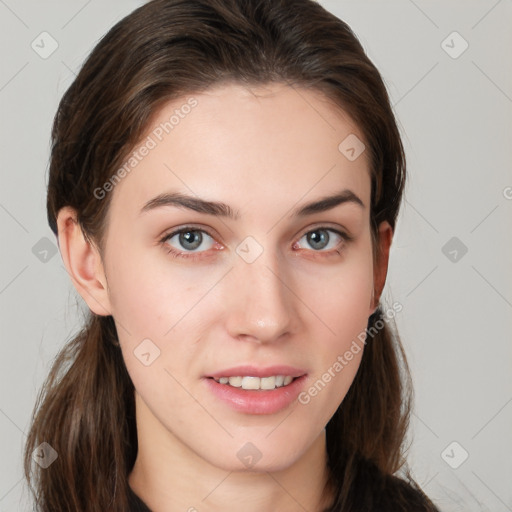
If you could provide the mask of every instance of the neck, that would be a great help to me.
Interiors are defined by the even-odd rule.
[[[290,466],[280,471],[227,471],[209,463],[182,443],[158,422],[136,392],[138,443],[138,454],[128,480],[131,488],[148,506],[153,512],[200,512],[230,510],[235,502],[245,512],[260,512],[264,510],[278,510],[282,512],[295,512],[299,510],[322,512],[333,500],[333,488],[327,484],[328,477],[325,429],[299,459]]]

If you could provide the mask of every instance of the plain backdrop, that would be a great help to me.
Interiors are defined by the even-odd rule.
[[[404,307],[396,319],[413,374],[416,398],[410,433],[409,461],[415,478],[443,511],[512,511],[512,240],[512,1],[326,0],[319,2],[349,24],[384,77],[401,129],[408,159],[408,186],[392,249],[390,267],[384,297],[387,304],[399,301]],[[2,228],[0,278],[1,330],[0,361],[0,511],[31,510],[22,474],[21,456],[36,395],[56,353],[81,324],[81,309],[46,221],[45,196],[51,123],[60,99],[93,46],[112,25],[143,2],[132,0],[47,0],[0,0],[0,37],[2,61],[0,69],[1,151],[0,224]]]

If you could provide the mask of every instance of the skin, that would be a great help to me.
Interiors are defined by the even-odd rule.
[[[308,510],[319,511],[333,498],[331,492],[321,493],[327,480],[325,427],[350,387],[360,363],[363,349],[306,405],[297,402],[274,414],[247,414],[236,411],[210,394],[203,378],[206,374],[241,364],[287,364],[307,370],[305,389],[310,387],[343,355],[366,327],[369,315],[375,310],[385,282],[392,229],[386,221],[379,226],[380,259],[374,266],[370,225],[370,175],[366,151],[354,161],[349,161],[337,148],[350,133],[365,138],[353,121],[318,92],[277,84],[249,88],[234,84],[223,84],[193,96],[199,103],[113,190],[103,254],[85,240],[71,208],[62,208],[58,217],[60,251],[74,284],[93,312],[102,315],[111,314],[115,320],[125,363],[135,386],[139,452],[128,483],[154,512],[228,510],[236,502],[247,512]],[[176,191],[226,203],[240,214],[236,221],[169,205],[140,214],[145,203],[164,191]],[[161,243],[162,236],[192,223],[194,228],[208,230],[194,260],[170,256],[168,248],[187,253],[177,238]],[[348,202],[321,213],[300,217],[292,215],[295,208],[347,188],[363,201],[364,207]],[[329,247],[319,249],[309,243],[306,234],[316,229],[337,229],[354,237],[347,243],[330,231]],[[250,235],[264,250],[252,264],[237,255],[236,247]],[[151,339],[161,354],[147,367],[133,353],[143,339]],[[258,448],[262,458],[251,469],[243,465],[236,453],[249,441]],[[153,119],[146,136],[185,102],[190,96],[166,104]]]

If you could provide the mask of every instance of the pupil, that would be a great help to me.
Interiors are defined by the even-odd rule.
[[[308,242],[313,248],[318,249],[322,249],[327,245],[329,241],[329,237],[328,233],[324,230],[318,230],[312,232],[307,235]]]
[[[197,248],[201,244],[202,240],[202,236],[200,232],[196,231],[189,231],[180,233],[180,244],[184,247],[188,249],[193,250]]]

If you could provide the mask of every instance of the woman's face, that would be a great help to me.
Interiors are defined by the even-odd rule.
[[[370,176],[366,150],[360,154],[362,135],[350,118],[337,112],[319,93],[278,85],[250,88],[225,84],[165,105],[153,120],[151,126],[113,191],[103,263],[108,289],[107,307],[115,320],[126,365],[137,392],[138,430],[154,441],[157,453],[179,449],[224,469],[280,470],[298,460],[319,436],[348,391],[360,363],[363,345],[358,339],[376,305],[372,301],[374,274],[370,227]],[[291,385],[274,387],[293,378]]]

